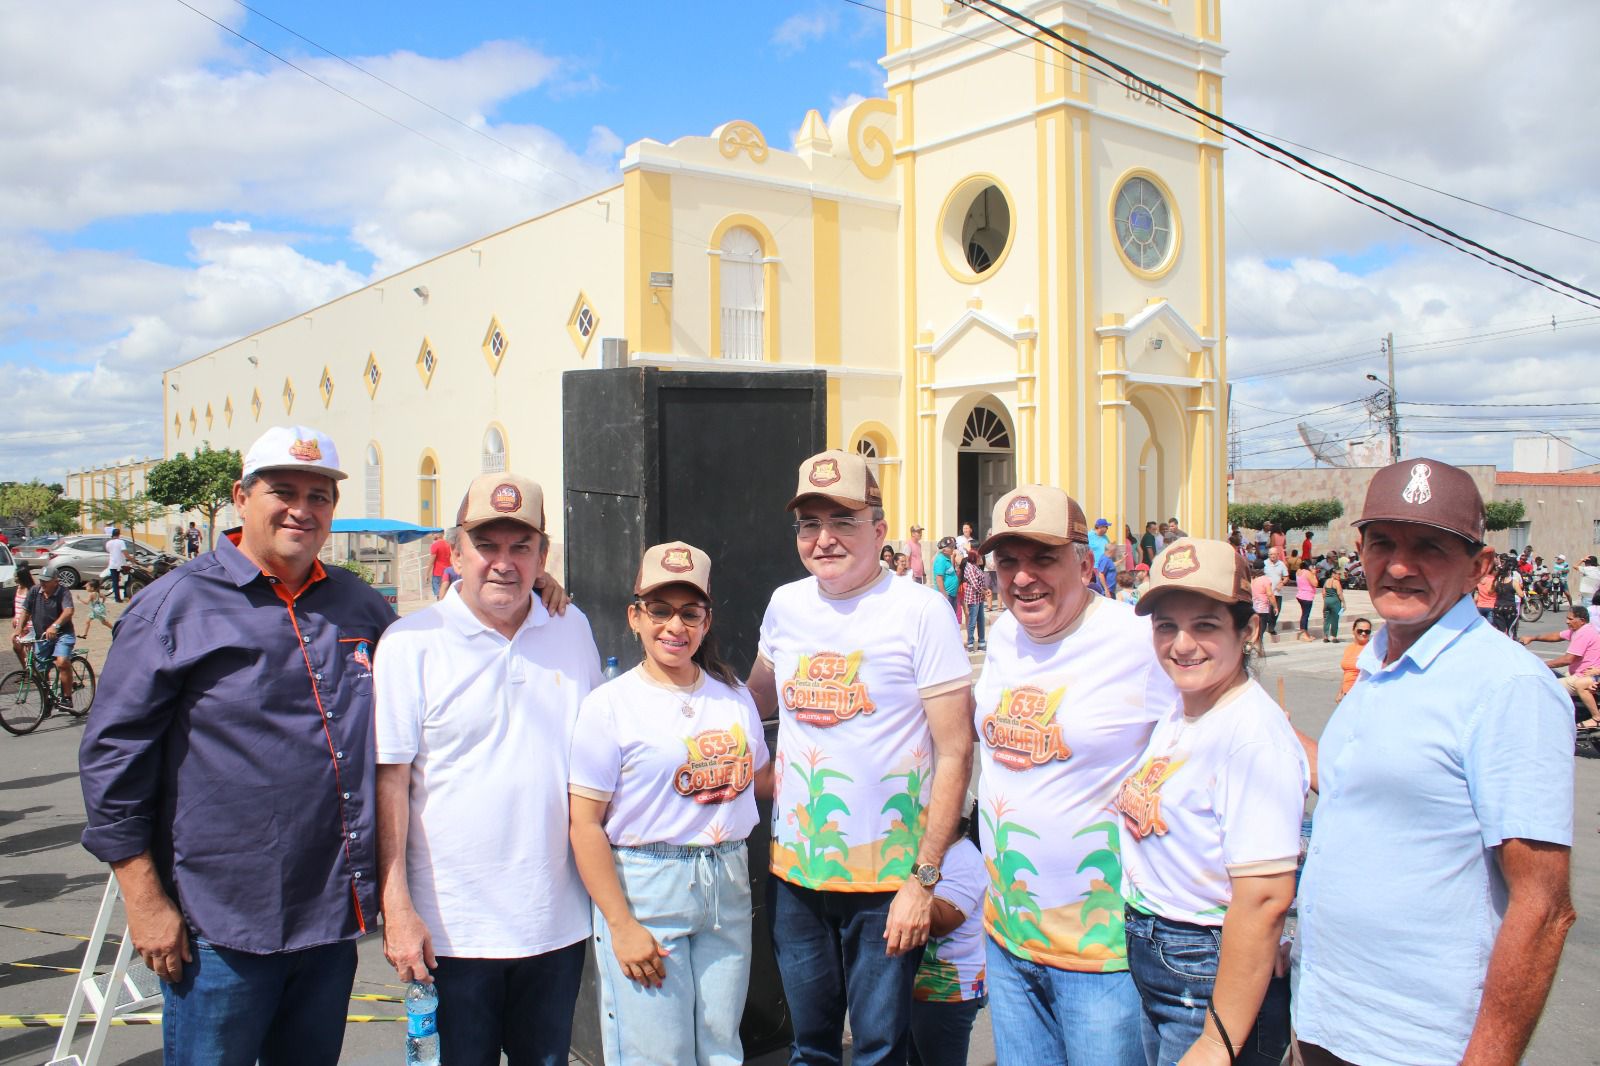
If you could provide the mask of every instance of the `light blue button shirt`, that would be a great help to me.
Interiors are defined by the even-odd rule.
[[[1388,632],[1380,629],[1358,660],[1360,679],[1339,705],[1319,740],[1319,802],[1299,896],[1299,932],[1294,951],[1293,1017],[1298,1037],[1362,1066],[1424,1066],[1459,1063],[1477,1015],[1488,962],[1506,905],[1506,886],[1491,849],[1510,838],[1572,844],[1574,722],[1569,699],[1542,661],[1486,623],[1466,596],[1393,663],[1384,666]]]

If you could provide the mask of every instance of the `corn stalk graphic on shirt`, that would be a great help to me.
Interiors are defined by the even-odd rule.
[[[773,666],[780,712],[771,857],[772,873],[801,887],[833,891],[888,891],[900,887],[914,865],[927,819],[933,765],[932,742],[922,701],[928,691],[965,683],[971,669],[949,606],[929,589],[886,577],[848,601],[824,597],[810,578],[778,589],[762,625],[761,653]]]
[[[1108,973],[1127,969],[1124,923],[1122,829],[1113,805],[1117,790],[1143,753],[1154,722],[1176,703],[1177,694],[1154,658],[1148,623],[1126,606],[1096,597],[1067,634],[1049,642],[1033,642],[1008,614],[991,629],[988,656],[976,690],[975,726],[979,738],[981,845],[990,883],[983,912],[988,933],[1011,954],[1059,969]]]

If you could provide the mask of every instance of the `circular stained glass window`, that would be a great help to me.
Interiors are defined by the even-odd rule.
[[[1123,254],[1131,265],[1140,270],[1150,272],[1158,270],[1166,263],[1173,246],[1174,226],[1170,207],[1158,186],[1146,178],[1136,176],[1128,179],[1117,192],[1113,214],[1117,241]]]

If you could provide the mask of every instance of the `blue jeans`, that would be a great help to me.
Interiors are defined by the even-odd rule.
[[[843,1062],[842,1041],[845,1014],[848,1008],[853,1034],[853,1063],[860,1066],[907,1062],[913,985],[923,952],[920,948],[892,958],[886,954],[885,927],[894,893],[823,892],[798,887],[774,876],[768,880],[768,905],[774,950],[795,1034],[789,1061],[795,1066],[839,1066]]]
[[[1016,957],[991,939],[987,941],[987,982],[998,1066],[1146,1066],[1139,1028],[1139,995],[1128,972],[1096,973],[1061,970]]]
[[[565,1066],[569,1062],[572,1021],[584,964],[586,941],[534,956],[518,958],[479,958],[439,957],[433,973],[439,1001],[437,1020],[440,1039],[440,1061],[455,1066],[499,1066],[502,1050],[511,1066]]]
[[[1142,1011],[1142,1033],[1148,1065],[1176,1062],[1201,1036],[1213,990],[1220,954],[1221,929],[1175,921],[1143,913],[1131,907],[1126,910],[1126,931],[1130,969],[1138,988]],[[1289,1044],[1289,986],[1287,978],[1271,979],[1253,1029],[1247,1034],[1229,1032],[1228,1038],[1239,1050],[1237,1061],[1242,1066],[1278,1066]]]
[[[431,586],[434,598],[438,600],[442,584],[442,575],[434,574],[431,578]]]
[[[978,603],[966,605],[966,621],[967,643],[970,648],[974,641],[974,627],[976,627],[976,636],[978,643],[982,644],[986,643],[986,629],[985,608],[981,599]]]
[[[739,1066],[744,1060],[739,1031],[749,980],[751,949],[752,908],[746,842],[732,841],[713,847],[690,847],[662,844],[613,849],[614,864],[631,913],[669,952],[663,986],[651,989],[625,976],[612,947],[612,933],[598,907],[594,920],[600,988],[601,1031],[605,1062],[673,1066]]]
[[[987,1002],[987,995],[959,1002],[932,1002],[914,1001],[912,1005],[910,1066],[967,1066],[971,1032],[978,1014]]]
[[[211,945],[201,938],[191,939],[192,961],[184,965],[182,979],[174,985],[163,982],[163,1041],[165,1066],[254,1066],[335,1066],[339,1059],[357,962],[356,943],[348,941],[282,954],[257,955]]]

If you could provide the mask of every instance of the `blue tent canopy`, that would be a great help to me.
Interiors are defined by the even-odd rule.
[[[432,534],[442,532],[441,528],[420,526],[397,520],[377,518],[354,519],[333,519],[330,529],[331,533],[368,534],[393,538],[398,544],[406,544]]]

